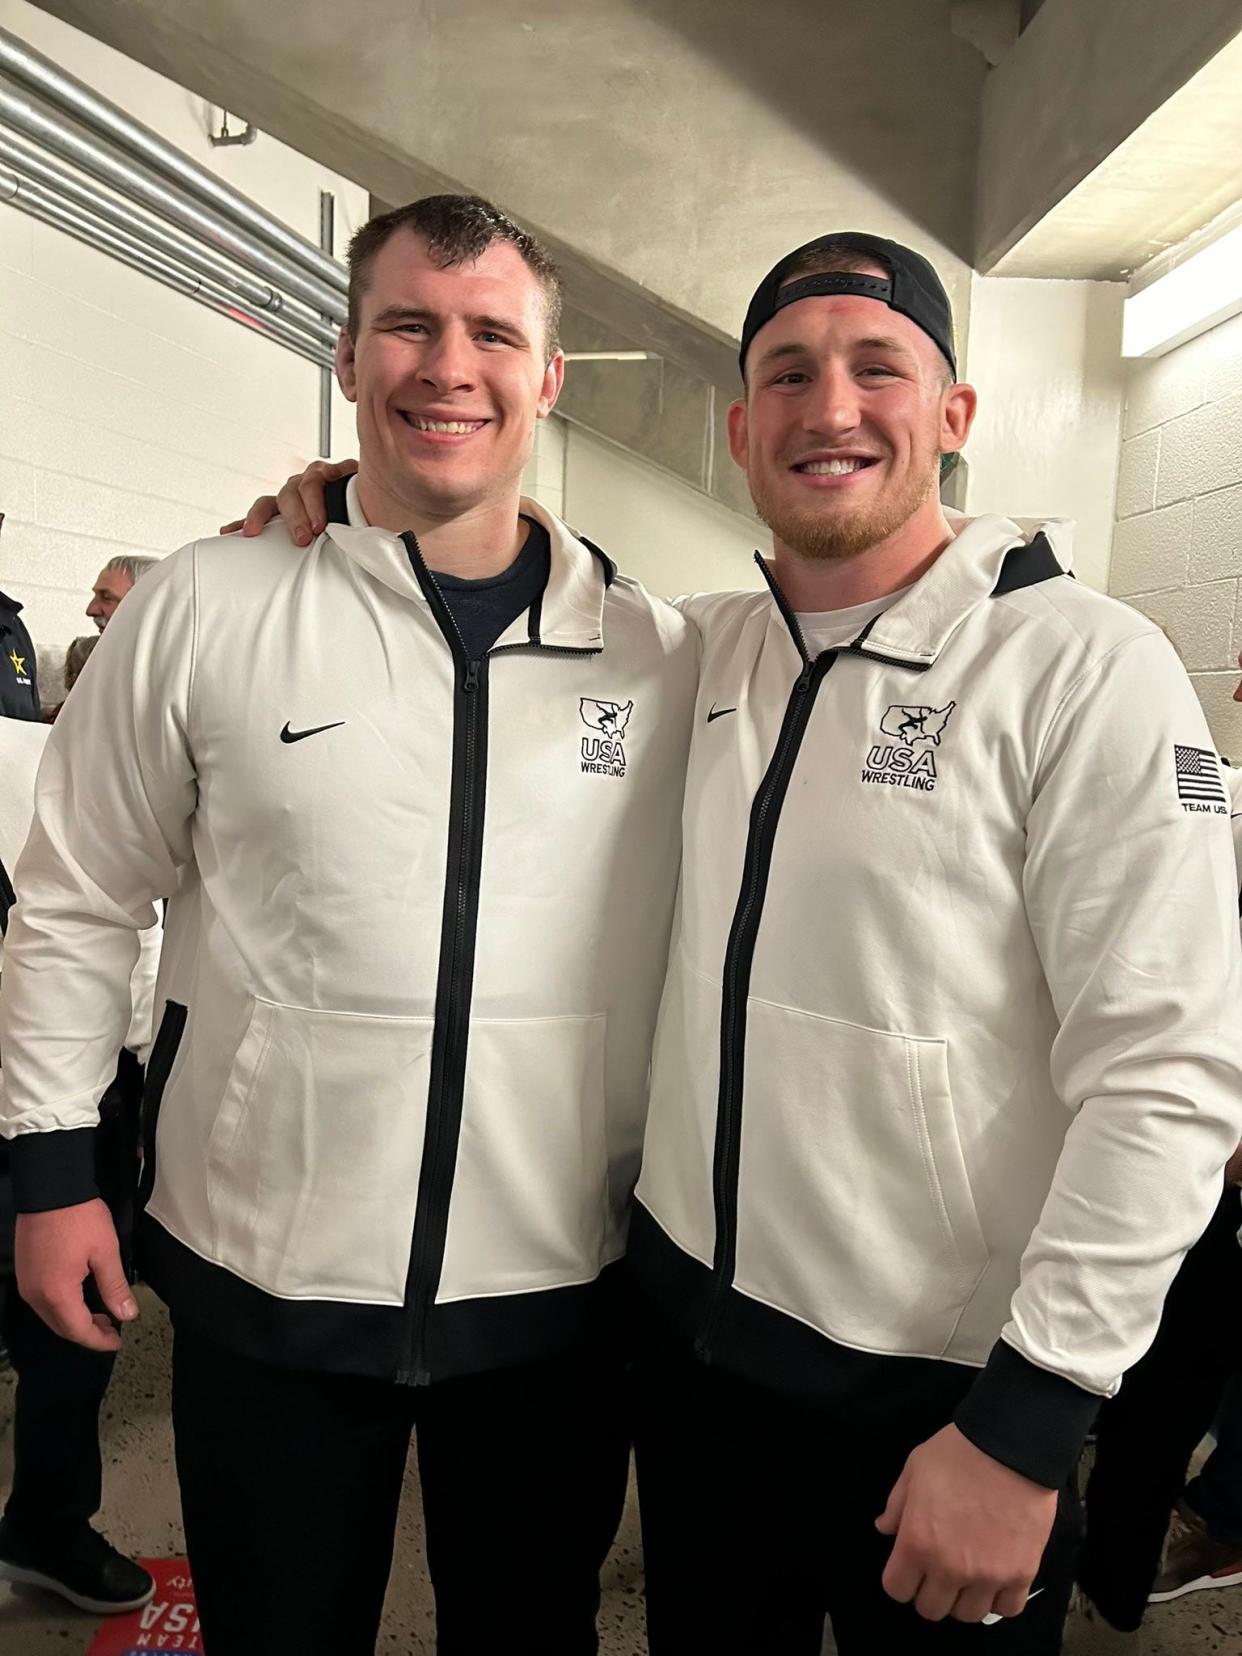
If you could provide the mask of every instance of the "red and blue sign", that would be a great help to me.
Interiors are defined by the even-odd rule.
[[[167,1656],[202,1656],[203,1646],[194,1592],[186,1559],[139,1560],[156,1582],[152,1601],[141,1610],[110,1618],[100,1627],[85,1656],[148,1656],[155,1651]]]

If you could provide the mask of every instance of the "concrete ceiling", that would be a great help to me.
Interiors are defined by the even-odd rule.
[[[1237,42],[1242,25],[1242,0],[1045,0],[1013,48],[989,75],[984,91],[976,203],[975,262],[988,275],[1116,278],[1165,245],[1206,222],[1242,192],[1239,139],[1242,134],[1242,87]]]
[[[971,267],[1002,275],[1115,278],[1211,218],[1242,191],[1242,0],[809,0],[453,0],[359,0],[344,39],[337,0],[36,0],[37,4],[363,185],[382,202],[461,188],[487,194],[546,238],[567,276],[566,344],[572,349],[638,348],[659,354],[654,365],[575,365],[562,404],[565,413],[739,510],[749,505],[723,445],[724,410],[737,388],[733,339],[756,278],[787,249],[830,227],[872,229],[923,248],[945,276],[963,337],[968,333]],[[971,34],[1003,22],[1012,46],[986,55],[960,36],[964,10],[974,15]]]
[[[544,0],[360,0],[343,35],[340,0],[37,0],[46,9],[361,184],[382,202],[460,188],[488,195],[546,239],[567,276],[566,344],[574,348],[639,348],[660,354],[657,368],[576,365],[563,403],[567,415],[650,457],[733,508],[749,505],[723,449],[723,409],[739,388],[734,341],[751,291],[768,266],[792,247],[827,228],[868,228],[923,246],[940,267],[965,325],[969,305],[972,184],[984,59],[949,29],[951,0],[893,0],[863,8],[848,0]]]
[[[993,268],[992,275],[1076,277],[1111,281],[1129,274],[1242,199],[1242,35],[1237,35],[1076,186]]]

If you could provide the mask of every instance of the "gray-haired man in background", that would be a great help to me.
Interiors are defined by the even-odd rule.
[[[85,612],[102,634],[118,605],[139,579],[160,561],[155,556],[121,555],[110,560],[99,573],[92,589],[92,596]]]

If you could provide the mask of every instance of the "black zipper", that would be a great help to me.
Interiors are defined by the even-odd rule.
[[[752,804],[741,886],[726,951],[722,991],[719,1088],[713,1169],[716,1242],[708,1307],[695,1348],[701,1359],[710,1363],[714,1336],[735,1269],[742,1096],[746,1034],[746,1009],[752,965],[781,808],[821,683],[837,660],[838,651],[828,651],[809,661],[795,621],[786,615],[805,660],[787,705],[774,755]]]
[[[871,660],[883,665],[903,668],[910,671],[921,673],[928,671],[934,663],[928,662],[918,662],[883,654],[865,647],[860,647],[856,642],[843,648],[865,659]]]
[[[136,1197],[138,1211],[144,1211],[152,1195],[156,1174],[156,1137],[164,1092],[181,1042],[188,1016],[187,1005],[167,1000],[146,1066],[141,1113],[142,1163]]]
[[[0,862],[0,936],[6,935],[9,913],[16,901],[16,895],[7,871],[1,859]]]
[[[488,652],[488,659],[501,655],[522,651],[537,652],[543,654],[581,657],[597,655],[602,652],[602,646],[587,648],[546,645],[535,639],[527,639],[513,644],[496,646]]]
[[[462,634],[412,532],[402,534],[414,573],[452,653],[455,673],[453,753],[446,875],[425,1129],[405,1298],[406,1328],[397,1382],[417,1386],[430,1384],[426,1331],[441,1277],[460,1131],[468,1053],[487,783],[488,666],[491,656],[532,648],[549,654],[592,655],[603,649],[569,649],[530,641],[498,647],[471,661]]]
[[[742,1104],[746,1035],[746,1011],[753,959],[781,808],[821,684],[841,653],[852,653],[889,665],[923,671],[931,664],[903,661],[869,649],[866,641],[879,616],[874,617],[852,643],[810,658],[798,620],[762,556],[756,559],[803,662],[786,709],[775,751],[752,805],[740,892],[726,950],[722,989],[719,1085],[713,1171],[716,1241],[707,1309],[694,1349],[703,1362],[710,1362],[719,1320],[735,1273]]]
[[[417,1386],[429,1383],[426,1342],[428,1320],[441,1276],[461,1118],[468,1046],[485,806],[487,758],[487,657],[470,660],[462,635],[412,533],[402,535],[415,574],[452,652],[455,672],[453,752],[446,877],[425,1130],[405,1299],[406,1334],[398,1382]]]
[[[899,667],[918,672],[924,672],[931,666],[931,662],[918,662],[885,654],[870,647],[867,643],[870,634],[880,617],[878,613],[865,626],[860,634],[845,648],[851,653],[884,665]]]

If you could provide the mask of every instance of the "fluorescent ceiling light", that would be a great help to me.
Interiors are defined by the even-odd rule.
[[[1238,225],[1212,243],[1198,251],[1146,287],[1126,299],[1124,307],[1122,356],[1127,357],[1153,357],[1162,355],[1191,338],[1242,311],[1242,225]]]
[[[634,350],[566,352],[566,361],[639,361],[660,360],[656,353]]]

